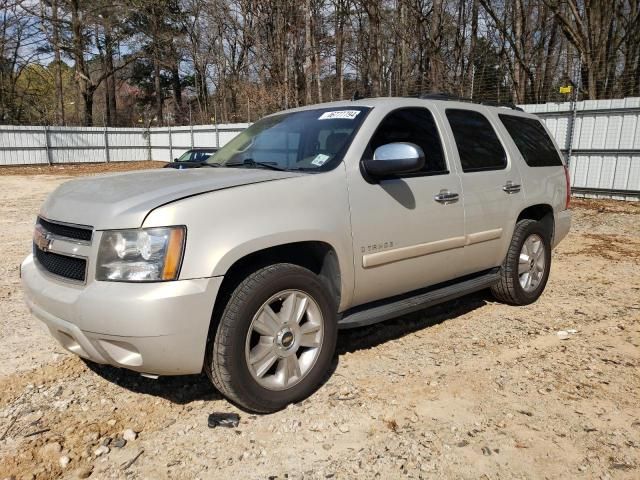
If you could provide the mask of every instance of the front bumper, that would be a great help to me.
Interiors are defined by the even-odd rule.
[[[27,304],[32,313],[46,325],[51,334],[65,349],[92,361],[156,375],[196,374],[202,371],[208,332],[215,299],[222,281],[220,277],[152,283],[90,282],[86,285],[78,285],[55,278],[43,272],[34,262],[33,255],[28,255],[21,267],[21,276]]]

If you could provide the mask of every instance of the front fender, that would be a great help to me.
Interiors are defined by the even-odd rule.
[[[187,239],[180,279],[200,278],[224,275],[234,263],[249,254],[268,248],[290,243],[306,241],[320,241],[331,245],[336,253],[341,273],[342,304],[348,303],[352,297],[354,280],[350,216],[344,168],[342,164],[334,170],[325,173],[305,175],[287,179],[231,188],[180,200],[153,210],[145,220],[143,227],[178,225],[187,225]]]

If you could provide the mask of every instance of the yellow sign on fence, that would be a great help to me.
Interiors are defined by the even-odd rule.
[[[572,92],[572,86],[570,85],[568,86],[561,86],[559,89],[559,93],[564,94],[568,94]]]

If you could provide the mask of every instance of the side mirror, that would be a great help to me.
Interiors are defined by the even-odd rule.
[[[425,163],[425,156],[423,150],[418,146],[412,143],[398,142],[383,145],[375,149],[373,160],[364,160],[362,163],[366,173],[375,178],[385,177],[399,174],[416,172],[422,169]]]
[[[178,158],[174,158],[173,162],[174,160],[174,162],[178,162]]]

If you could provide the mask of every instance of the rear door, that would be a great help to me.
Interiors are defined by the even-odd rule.
[[[465,273],[472,273],[497,266],[502,263],[512,236],[515,221],[523,203],[522,183],[519,170],[499,137],[499,133],[492,123],[498,121],[487,111],[470,108],[445,108],[444,114],[448,122],[453,143],[457,151],[461,169],[461,180],[464,199],[466,244],[464,253],[465,265]]]

